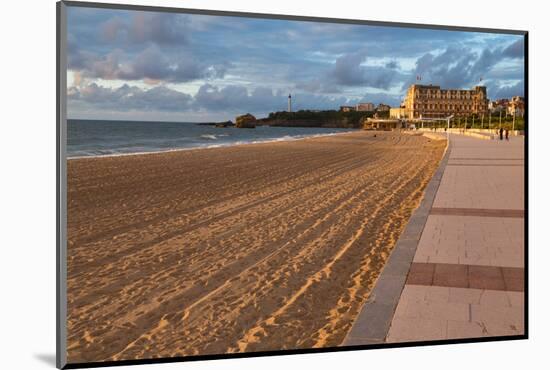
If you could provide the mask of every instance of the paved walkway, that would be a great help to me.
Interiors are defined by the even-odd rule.
[[[434,188],[433,204],[427,206],[426,216],[421,222],[426,222],[413,248],[398,245],[392,254],[402,255],[411,250],[412,261],[408,260],[400,270],[407,269],[401,280],[383,272],[375,288],[379,297],[373,297],[366,305],[344,344],[350,345],[379,343],[486,337],[524,334],[524,138],[512,137],[510,141],[484,140],[458,135],[451,135],[451,144],[441,169],[442,176]],[[389,278],[397,281],[394,291],[400,286],[399,293],[393,295],[378,285],[385,285]],[[398,257],[390,259],[389,270],[396,270]],[[383,306],[376,300],[394,303]],[[378,310],[379,318],[372,320]]]

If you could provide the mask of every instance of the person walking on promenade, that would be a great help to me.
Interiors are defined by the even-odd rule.
[[[503,139],[503,130],[504,132],[503,128],[500,128],[499,131],[499,135],[501,142]]]
[[[508,142],[509,140],[509,129],[506,129],[505,132],[505,137]]]

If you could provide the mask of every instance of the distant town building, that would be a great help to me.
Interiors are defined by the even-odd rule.
[[[375,117],[371,118],[372,117],[364,117],[361,123],[363,129],[370,130],[390,130],[404,128],[403,124],[400,120],[396,119],[391,119]]]
[[[372,103],[369,102],[365,103],[358,103],[356,106],[356,111],[373,112],[375,109],[375,105]]]
[[[343,112],[349,112],[357,110],[355,106],[340,106],[340,111]]]
[[[408,89],[404,101],[408,118],[433,117],[442,117],[452,115],[461,116],[487,113],[488,107],[488,102],[486,88],[485,86],[476,86],[470,90],[452,90],[450,89],[444,90],[439,87],[441,86],[412,84]]]
[[[491,113],[499,113],[497,112],[507,111],[507,108],[509,103],[509,99],[500,99],[493,101],[489,102],[488,108]]]
[[[401,119],[408,118],[407,113],[407,111],[405,107],[397,107],[393,108],[390,108],[390,110],[389,117],[393,119]]]
[[[381,103],[376,107],[375,111],[378,112],[389,112],[391,108],[390,106],[382,103]]]
[[[508,114],[522,117],[524,116],[525,106],[524,98],[519,96],[515,96],[509,101],[507,109],[508,109]]]

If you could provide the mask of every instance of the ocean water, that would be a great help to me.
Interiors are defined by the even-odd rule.
[[[254,129],[240,129],[232,127],[220,128],[193,123],[126,121],[85,120],[68,120],[68,138],[67,153],[69,158],[76,157],[114,155],[187,149],[217,147],[241,144],[275,141],[295,140],[307,137],[326,135],[333,135],[338,133],[354,131],[350,129],[326,128],[277,127],[259,126]]]

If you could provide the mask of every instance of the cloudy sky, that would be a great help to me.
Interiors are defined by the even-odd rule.
[[[234,119],[235,115],[250,112],[260,117],[286,108],[288,94],[292,93],[294,109],[337,109],[341,105],[362,102],[385,103],[398,107],[408,86],[420,75],[424,84],[436,84],[444,88],[470,88],[482,81],[491,99],[524,94],[524,79],[523,36],[434,30],[261,19],[82,8],[68,8],[68,117],[73,118],[177,121],[212,121]]]

